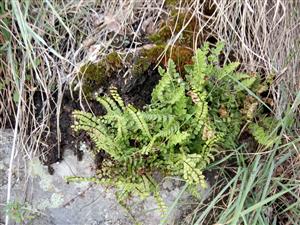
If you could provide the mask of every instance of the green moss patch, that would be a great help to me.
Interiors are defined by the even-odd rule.
[[[191,64],[192,62],[193,51],[191,49],[184,47],[175,45],[171,48],[170,48],[165,51],[166,45],[157,45],[149,49],[143,49],[138,56],[133,65],[132,70],[132,74],[135,76],[139,76],[144,74],[151,66],[151,65],[155,65],[158,63],[162,66],[166,66],[167,63],[169,59],[171,59],[175,62],[177,66],[177,70],[180,72],[184,72],[184,65]]]
[[[158,32],[154,34],[149,36],[149,40],[156,44],[163,44],[167,43],[178,34],[180,35],[175,42],[176,45],[184,46],[192,48],[194,47],[194,43],[203,44],[205,37],[201,34],[197,34],[201,28],[197,18],[190,13],[181,13],[176,10],[172,13],[170,17],[161,27]]]
[[[80,74],[82,75],[83,79],[83,85],[82,87],[85,94],[88,98],[92,97],[94,91],[98,89],[107,82],[110,77],[118,73],[118,71],[122,69],[123,67],[122,61],[120,57],[117,52],[113,52],[109,54],[106,57],[100,61],[96,63],[90,63],[83,65],[80,69]]]

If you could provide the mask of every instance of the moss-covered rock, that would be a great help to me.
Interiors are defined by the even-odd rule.
[[[165,51],[165,50],[167,46],[165,45],[156,45],[154,46],[146,49],[146,48],[141,50],[133,64],[132,69],[131,71],[134,76],[139,76],[145,73],[150,67],[155,65],[158,64],[165,67],[170,57],[176,64],[179,72],[184,72],[184,66],[187,64],[191,64],[192,62],[193,50],[189,48],[183,46],[179,46],[175,45],[169,48]]]
[[[100,61],[96,63],[88,63],[84,65],[80,68],[80,74],[82,75],[83,81],[83,86],[82,86],[84,94],[89,98],[91,98],[94,92],[98,89],[104,84],[106,83],[111,76],[117,74],[119,70],[121,70],[123,67],[122,61],[120,57],[117,52],[113,52],[109,54],[105,57],[105,58]]]
[[[136,78],[148,75],[150,70],[152,70],[158,64],[161,66],[165,67],[168,60],[172,58],[175,63],[176,61],[177,68],[179,72],[184,72],[184,66],[191,63],[193,53],[192,49],[182,46],[175,45],[165,50],[167,46],[165,45],[154,45],[150,47],[149,46],[141,49],[134,55],[130,55],[124,61],[117,52],[113,52],[109,54],[103,59],[96,63],[90,63],[83,65],[80,69],[80,74],[82,77],[83,83],[82,88],[85,95],[88,99],[92,99],[94,93],[104,86],[108,85],[113,77],[117,76],[120,71],[125,71],[128,67],[133,78]]]
[[[194,48],[194,43],[202,44],[204,40],[203,35],[197,33],[200,29],[199,21],[195,16],[190,13],[179,13],[176,9],[171,15],[169,19],[164,22],[158,32],[149,36],[149,40],[156,44],[163,44],[167,43],[176,35],[180,33],[180,35],[175,42],[176,45],[184,46]]]
[[[181,73],[185,73],[184,66],[190,64],[192,64],[192,58],[194,53],[192,49],[182,46],[178,46],[176,45],[169,49],[168,52],[169,57],[176,63],[177,67],[177,71]],[[168,60],[169,59],[166,59],[166,63]]]
[[[144,74],[149,68],[150,70],[150,66],[157,63],[159,59],[159,57],[163,52],[165,48],[165,46],[163,45],[154,45],[153,47],[149,48],[145,48],[141,49],[136,57],[134,57],[132,68],[131,67],[131,72],[133,76],[140,76]]]

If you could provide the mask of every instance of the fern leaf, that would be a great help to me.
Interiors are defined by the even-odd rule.
[[[233,62],[231,63],[230,63],[226,65],[222,68],[222,74],[223,76],[226,75],[233,73],[238,67],[240,64],[239,62]]]
[[[201,184],[201,186],[205,187],[205,183],[206,184],[204,175],[203,175],[201,170],[197,167],[197,165],[202,159],[203,158],[199,155],[195,154],[191,154],[187,155],[188,154],[182,154],[179,159],[178,163],[182,165],[183,169],[182,174],[183,172],[183,177],[187,182],[187,183],[191,185],[196,184]]]
[[[265,118],[260,121],[260,122],[262,125],[255,123],[250,124],[249,127],[251,133],[255,139],[258,143],[267,147],[269,147],[273,145],[275,143],[280,140],[275,131],[276,127],[274,124],[274,120],[268,117]]]
[[[138,111],[131,105],[130,104],[127,108],[128,111],[130,115],[144,135],[150,139],[152,138],[152,137],[149,130],[148,126],[146,122],[142,116],[141,112]]]
[[[169,146],[174,146],[178,144],[182,145],[183,144],[189,139],[190,135],[187,131],[183,131],[185,132],[177,132],[173,134],[169,137],[168,142]]]
[[[110,93],[115,101],[116,101],[123,111],[125,111],[125,106],[124,102],[120,96],[116,88],[117,87],[111,87],[110,89]]]
[[[175,121],[173,121],[171,120],[167,126],[161,131],[158,134],[159,137],[168,137],[175,133],[179,131],[180,127],[179,123]]]
[[[125,121],[124,117],[118,117],[117,122],[117,132],[116,141],[126,141],[126,140],[128,136],[128,131],[126,125],[126,119]]]
[[[213,63],[217,63],[219,60],[219,56],[221,52],[224,48],[224,43],[222,42],[218,42],[216,45],[216,47],[211,49],[211,53],[207,58],[209,62]]]
[[[254,83],[257,80],[256,77],[252,77],[245,79],[239,82],[241,83],[236,85],[238,86],[236,87],[237,91],[240,91],[246,89],[244,88],[248,88],[249,89]]]
[[[248,74],[244,73],[236,73],[234,77],[239,81],[241,81],[241,80],[250,78],[250,76]]]
[[[117,114],[121,114],[121,110],[120,109],[117,105],[115,101],[111,98],[107,96],[103,97],[97,97],[97,99],[96,100],[104,107],[107,112],[107,114],[112,115]]]

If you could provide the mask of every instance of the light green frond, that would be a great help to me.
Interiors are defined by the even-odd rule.
[[[131,105],[130,104],[127,108],[128,111],[131,117],[135,122],[136,124],[145,136],[149,138],[151,141],[152,135],[150,133],[148,126],[146,122],[143,117],[141,112],[137,110]]]
[[[110,88],[110,93],[115,101],[116,101],[122,110],[125,111],[125,104],[123,100],[120,96],[116,88],[117,87],[114,87]]]
[[[117,105],[115,101],[111,98],[107,96],[103,97],[97,97],[97,101],[103,106],[109,115],[116,114],[116,113],[120,114],[121,112],[120,108]]]

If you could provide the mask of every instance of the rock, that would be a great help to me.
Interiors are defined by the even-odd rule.
[[[113,189],[93,184],[88,182],[72,183],[68,184],[65,180],[65,176],[78,176],[91,177],[95,174],[93,158],[86,150],[81,161],[78,161],[72,150],[65,150],[63,160],[59,163],[53,164],[54,174],[50,175],[47,167],[41,164],[38,158],[26,161],[20,151],[16,157],[14,163],[14,174],[12,193],[11,197],[13,202],[20,204],[23,208],[24,220],[21,224],[44,225],[55,225],[80,224],[93,225],[97,224],[102,225],[128,225],[133,224],[138,221],[142,224],[149,225],[155,225],[159,224],[162,217],[162,213],[158,208],[156,200],[152,197],[142,200],[136,197],[131,198],[128,202],[130,212],[136,221],[133,220],[127,211],[116,200]],[[6,202],[7,182],[7,170],[9,165],[10,153],[12,145],[12,131],[6,130],[7,131],[0,130],[0,174],[1,178],[0,189],[0,210],[3,211]],[[162,184],[161,195],[167,206],[171,206],[183,188],[182,183],[174,179],[166,179]],[[171,212],[170,216],[167,220],[167,224],[174,224],[185,210],[184,208],[178,206]],[[190,195],[186,193],[182,195],[181,200],[186,202],[190,201]],[[5,213],[0,212],[0,224],[4,222]],[[11,218],[11,224],[13,224],[13,218]]]

